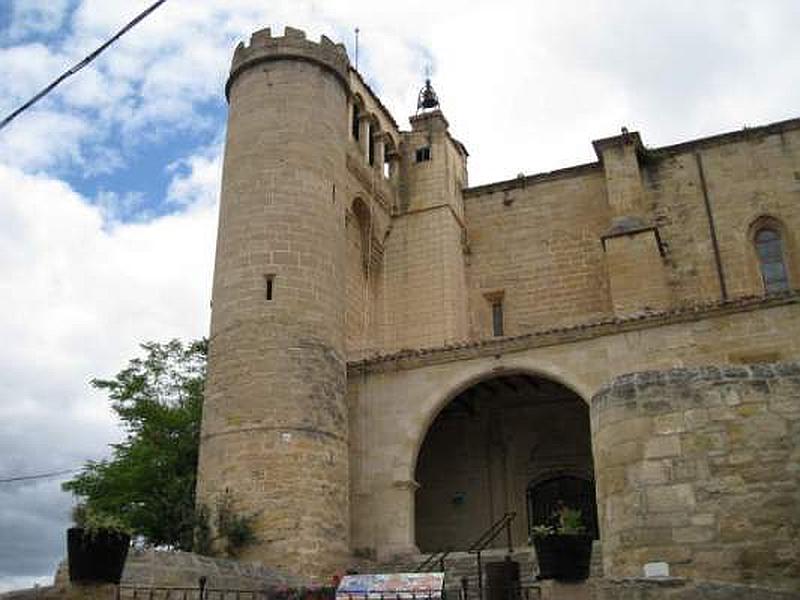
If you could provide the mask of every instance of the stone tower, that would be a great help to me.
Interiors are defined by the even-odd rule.
[[[238,512],[257,514],[258,543],[243,556],[296,574],[317,576],[338,568],[349,546],[348,429],[345,399],[346,365],[344,353],[344,203],[336,197],[344,167],[348,128],[349,62],[344,48],[323,37],[319,44],[306,40],[304,32],[287,27],[283,37],[272,37],[268,29],[253,34],[249,45],[237,47],[226,89],[229,111],[213,289],[209,366],[198,477],[198,501],[210,507],[229,489]]]

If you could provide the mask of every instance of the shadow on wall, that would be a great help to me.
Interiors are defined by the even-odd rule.
[[[531,527],[548,522],[559,501],[582,510],[588,529],[596,533],[596,507],[588,405],[577,394],[557,382],[521,372],[500,375],[479,381],[456,395],[438,414],[429,429],[420,449],[414,478],[420,487],[416,493],[416,541],[421,551],[432,552],[447,549],[464,550],[506,513],[514,512],[519,516],[512,524],[512,542],[516,545],[527,545]],[[498,547],[508,542],[500,535],[495,543]]]

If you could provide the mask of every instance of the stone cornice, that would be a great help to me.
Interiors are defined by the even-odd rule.
[[[736,142],[751,140],[770,135],[779,135],[792,130],[800,129],[800,118],[793,118],[758,126],[746,127],[742,129],[709,136],[672,145],[645,149],[644,154],[645,159],[653,159],[664,158],[684,153],[691,152]]]
[[[717,134],[668,146],[649,148],[641,145],[639,134],[634,132],[627,134],[629,138],[636,136],[637,149],[643,161],[652,161],[684,153],[697,151],[739,141],[756,139],[769,135],[779,135],[792,130],[800,129],[800,118],[794,118],[758,126],[748,127],[740,130]],[[534,185],[539,183],[574,177],[595,172],[602,172],[602,165],[599,161],[567,167],[548,172],[522,176],[502,181],[464,188],[464,199],[480,198],[491,193],[505,191]],[[611,143],[624,139],[625,135],[593,141],[595,149],[603,149]]]
[[[464,199],[481,198],[492,193],[508,191],[515,189],[524,188],[540,183],[572,178],[578,176],[596,173],[602,173],[602,165],[598,162],[592,162],[563,168],[548,172],[519,176],[513,179],[490,183],[477,186],[463,188]]]
[[[698,321],[705,319],[776,307],[800,304],[800,289],[783,294],[771,296],[748,296],[727,301],[692,305],[668,311],[643,313],[628,317],[612,318],[569,326],[537,331],[515,336],[458,342],[439,347],[407,349],[354,361],[348,361],[347,368],[350,375],[414,369],[420,367],[462,360],[524,351],[530,349],[576,342],[638,330]]]

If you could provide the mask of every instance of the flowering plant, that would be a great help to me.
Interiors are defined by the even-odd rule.
[[[561,504],[553,514],[548,524],[542,524],[534,526],[531,531],[533,537],[543,537],[553,535],[579,535],[586,532],[586,528],[583,522],[581,510],[575,508],[571,508]]]

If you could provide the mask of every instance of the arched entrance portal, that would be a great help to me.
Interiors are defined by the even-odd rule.
[[[586,512],[585,520],[589,530],[596,534],[596,508],[594,504],[594,478],[588,406],[576,393],[557,382],[524,372],[493,377],[475,384],[460,393],[443,408],[431,425],[421,446],[414,478],[420,486],[416,494],[415,523],[417,545],[422,552],[465,549],[507,511],[518,513],[513,528],[514,545],[526,545],[530,526],[541,523],[551,505],[559,501]],[[502,535],[495,544],[503,545],[506,539]]]

